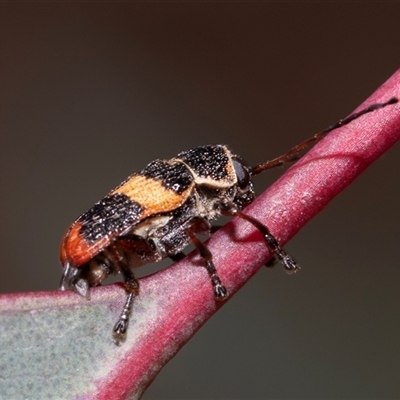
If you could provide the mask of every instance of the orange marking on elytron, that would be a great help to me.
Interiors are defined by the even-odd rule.
[[[86,241],[79,232],[82,226],[81,222],[76,222],[71,228],[69,232],[65,235],[61,245],[61,263],[71,262],[75,266],[79,266],[89,261],[109,244],[109,238],[106,236],[92,243]]]
[[[188,198],[192,191],[195,184],[194,181],[183,193],[178,194],[164,186],[161,180],[158,180],[140,175],[134,175],[123,184],[109,194],[112,195],[118,193],[128,196],[131,200],[136,202],[141,205],[144,209],[140,216],[140,221],[147,217],[162,213],[170,212],[180,207]]]

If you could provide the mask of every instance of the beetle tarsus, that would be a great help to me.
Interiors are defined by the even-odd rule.
[[[188,229],[188,233],[191,240],[199,252],[201,257],[205,261],[205,266],[210,277],[214,290],[214,294],[217,300],[224,300],[228,297],[228,292],[226,288],[222,283],[218,275],[214,264],[212,260],[212,255],[210,251],[204,243],[200,241],[194,233],[194,228],[199,224],[204,222],[199,218],[197,218],[192,221],[192,225]]]
[[[114,342],[118,345],[125,341],[127,329],[129,324],[129,320],[132,309],[133,301],[136,294],[132,292],[128,294],[124,307],[118,320],[113,329],[113,334]]]
[[[281,248],[277,240],[274,238],[265,225],[264,225],[262,230],[260,229],[261,233],[263,233],[264,238],[267,244],[275,253],[276,257],[283,267],[286,273],[291,274],[296,273],[300,268],[295,260]]]
[[[291,256],[284,252],[284,254],[280,260],[281,263],[287,274],[291,274],[295,273],[301,269],[299,265],[297,263]]]
[[[228,294],[227,290],[224,285],[222,285],[221,281],[217,274],[213,274],[211,275],[211,279],[214,289],[214,293],[217,300],[225,300]]]
[[[265,241],[269,248],[275,252],[275,255],[273,259],[272,264],[269,263],[265,264],[269,267],[273,266],[273,265],[277,259],[288,274],[292,274],[298,271],[300,268],[294,259],[281,248],[278,242],[274,236],[270,232],[266,225],[265,225],[258,220],[238,210],[235,205],[230,203],[226,203],[222,211],[223,214],[229,216],[236,216],[245,220],[249,222],[258,229],[263,236]]]
[[[113,336],[114,342],[118,345],[125,341],[126,337],[126,333],[128,325],[127,321],[121,320],[121,319],[114,325],[113,332]]]

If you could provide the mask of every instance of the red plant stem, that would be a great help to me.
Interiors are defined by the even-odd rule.
[[[265,223],[281,244],[285,243],[371,164],[400,139],[400,104],[395,104],[363,116],[346,126],[332,132],[292,167],[275,183],[244,211]],[[131,347],[126,356],[106,382],[100,383],[98,399],[121,399],[134,391],[139,397],[159,370],[221,305],[215,301],[209,279],[203,268],[195,268],[202,265],[195,252],[177,265],[141,280],[141,296],[159,296],[162,311],[152,323],[151,327],[144,332],[145,340]],[[254,227],[245,221],[234,220],[216,233],[208,242],[220,277],[232,296],[272,255]],[[357,110],[374,103],[384,102],[394,96],[400,98],[400,69],[366,101]]]

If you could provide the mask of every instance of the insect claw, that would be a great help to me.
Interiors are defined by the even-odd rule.
[[[113,334],[114,342],[118,345],[125,341],[127,329],[129,324],[129,319],[132,308],[133,302],[135,296],[134,292],[129,293],[125,303],[124,307],[120,316],[113,329]]]
[[[217,299],[218,300],[225,300],[228,294],[227,289],[221,284],[219,284],[214,287],[214,292]]]
[[[115,344],[119,345],[126,340],[126,333],[128,325],[128,321],[121,318],[120,318],[114,326],[113,331],[113,339]]]
[[[221,282],[220,278],[215,274],[214,273],[211,277],[211,280],[214,287],[214,293],[217,300],[225,300],[228,294],[227,290],[223,284]]]
[[[286,254],[280,261],[287,274],[293,274],[297,272],[297,271],[301,269],[299,265],[296,262],[290,255]]]

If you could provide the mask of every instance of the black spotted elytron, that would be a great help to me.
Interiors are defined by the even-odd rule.
[[[60,290],[71,289],[89,299],[90,288],[98,285],[110,274],[122,273],[127,294],[127,299],[119,319],[113,329],[114,340],[117,344],[125,339],[133,301],[139,290],[139,284],[133,273],[134,268],[169,257],[173,260],[179,260],[185,255],[181,252],[189,243],[193,243],[199,252],[210,277],[216,299],[223,300],[229,295],[218,275],[209,250],[198,238],[198,234],[211,234],[211,221],[222,215],[239,217],[254,225],[262,234],[266,243],[275,253],[276,257],[288,273],[295,273],[299,268],[294,259],[283,250],[265,225],[242,212],[243,208],[251,203],[255,196],[251,179],[255,175],[296,158],[301,150],[323,138],[327,133],[354,120],[364,114],[394,103],[398,101],[394,97],[387,102],[373,105],[340,121],[295,147],[284,155],[251,168],[238,156],[234,154],[224,145],[206,145],[182,152],[170,160],[154,160],[141,171],[132,175],[77,219],[69,228],[62,240],[60,258],[64,268]]]

